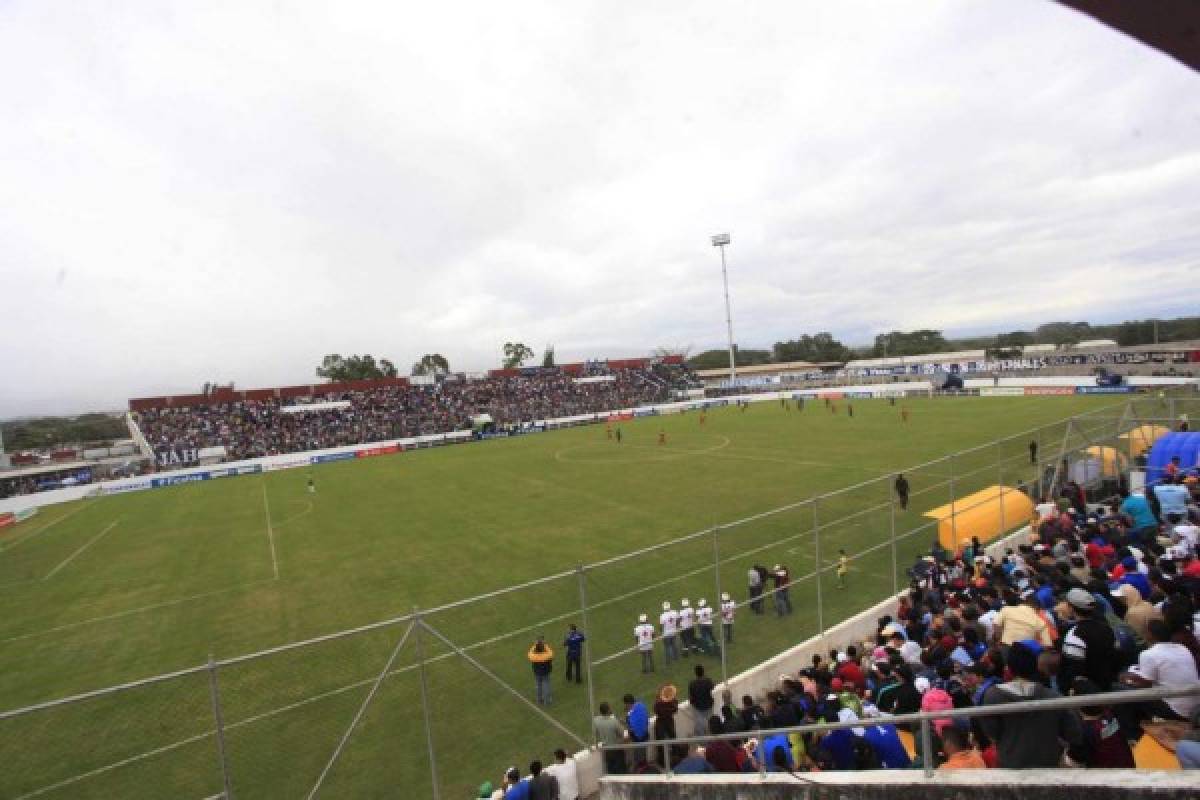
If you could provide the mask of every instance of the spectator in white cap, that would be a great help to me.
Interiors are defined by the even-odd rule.
[[[734,639],[734,619],[736,608],[736,604],[728,593],[722,593],[720,609],[725,643],[733,643]]]
[[[778,617],[793,613],[789,595],[790,575],[787,567],[776,563],[772,572],[774,605]]]
[[[634,634],[637,648],[641,656],[641,670],[642,674],[654,673],[653,655],[654,627],[649,623],[647,614],[641,614],[638,619],[638,623],[634,629]]]
[[[669,601],[664,601],[662,605],[662,612],[659,619],[660,623],[665,663],[668,665],[679,658],[677,633],[679,621],[679,614],[672,609]]]

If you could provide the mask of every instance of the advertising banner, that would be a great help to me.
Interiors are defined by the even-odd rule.
[[[1072,395],[1076,394],[1076,387],[1038,387],[1028,386],[1024,388],[1024,394],[1028,396],[1052,396]]]
[[[1080,386],[1075,389],[1080,394],[1122,394],[1131,393],[1134,391],[1133,387],[1127,386]]]
[[[298,456],[296,457],[270,461],[265,465],[265,469],[273,471],[309,466],[312,462],[308,456]]]
[[[354,451],[347,452],[317,455],[311,457],[311,463],[315,464],[348,460],[352,460],[356,457]]]
[[[628,421],[634,418],[634,412],[621,412],[608,415],[607,419],[612,422],[621,421]]]
[[[845,395],[843,391],[820,391],[816,394],[818,398],[827,399],[843,399]]]
[[[16,524],[16,519],[14,514],[10,513],[0,514],[0,529],[10,527]]]
[[[373,447],[357,450],[354,454],[356,458],[365,458],[401,452],[402,448],[396,444]]]
[[[146,490],[152,488],[152,482],[149,480],[144,480],[113,486],[106,486],[102,488],[102,494],[116,494],[128,492]]]
[[[985,387],[979,389],[979,396],[984,397],[1013,396],[1021,396],[1025,394],[1027,390],[1021,387]]]
[[[177,475],[151,479],[151,487],[158,488],[194,482],[210,480],[210,472],[201,472],[182,475]]]

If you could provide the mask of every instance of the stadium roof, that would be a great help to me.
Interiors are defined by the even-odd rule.
[[[1088,15],[1171,56],[1195,70],[1200,70],[1200,4],[1192,0],[1156,0],[1152,2],[1116,2],[1112,0],[1059,0],[1064,4]]]

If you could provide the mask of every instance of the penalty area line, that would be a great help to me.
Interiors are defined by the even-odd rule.
[[[41,580],[48,580],[56,574],[67,565],[110,531],[118,524],[118,520],[115,520],[105,528],[98,534],[83,545],[55,567]]]

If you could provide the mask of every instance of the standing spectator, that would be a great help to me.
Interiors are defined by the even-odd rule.
[[[544,636],[539,636],[527,653],[527,657],[531,665],[535,680],[536,702],[540,705],[548,705],[552,703],[551,675],[553,656],[553,650],[544,640]]]
[[[665,601],[662,605],[663,612],[660,616],[660,624],[662,631],[662,639],[665,663],[668,665],[679,658],[677,635],[678,621],[678,613],[673,610],[670,603]]]
[[[695,678],[689,683],[688,694],[692,712],[694,716],[693,728],[695,736],[704,736],[707,730],[707,722],[714,705],[713,695],[714,685],[713,681],[705,675],[704,666],[697,664],[694,668]]]
[[[620,724],[613,714],[611,708],[607,702],[601,702],[598,709],[599,713],[593,717],[593,733],[595,741],[602,746],[604,757],[606,774],[616,775],[625,774],[627,770],[625,752],[619,749],[603,749],[616,745],[623,744],[624,733]]]
[[[647,614],[641,614],[634,629],[636,645],[641,657],[641,674],[654,673],[653,655],[654,627],[649,623]]]
[[[981,717],[980,722],[982,730],[997,746],[998,765],[1002,768],[1053,768],[1059,765],[1065,745],[1078,745],[1082,735],[1080,720],[1074,711],[1039,711]],[[1022,644],[1015,644],[1009,649],[1008,664],[1013,674],[1013,680],[989,688],[982,699],[985,706],[1060,697],[1059,693],[1042,685],[1035,654]]]
[[[529,789],[529,800],[560,800],[560,790],[556,778],[551,774],[544,772],[541,760],[534,760],[529,767],[530,774]]]
[[[644,743],[649,741],[649,715],[645,704],[627,692],[623,698],[626,713],[625,721],[630,740],[635,743]],[[634,750],[634,764],[646,761],[645,749]]]
[[[736,610],[736,604],[728,593],[722,593],[721,598],[720,610],[723,629],[723,634],[724,642],[728,644],[734,642],[734,618]]]
[[[894,483],[894,489],[900,505],[901,510],[906,510],[908,505],[910,488],[909,483],[902,473],[898,473]]]
[[[763,614],[762,597],[764,576],[765,570],[756,564],[750,568],[747,573],[749,595],[750,599],[750,606],[753,613],[758,614]]]
[[[1064,687],[1070,687],[1077,676],[1086,676],[1103,691],[1109,691],[1117,671],[1116,635],[1105,619],[1103,611],[1092,594],[1082,589],[1076,588],[1068,591],[1066,598],[1068,615],[1074,619],[1075,624],[1067,630],[1062,640],[1062,666],[1058,677]]]
[[[553,775],[557,782],[560,800],[579,800],[579,786],[577,765],[573,758],[569,758],[564,749],[560,748],[554,751],[555,763],[546,767],[545,772]]]
[[[773,586],[774,591],[773,596],[776,613],[779,617],[793,613],[789,595],[790,575],[787,567],[776,563],[772,574]]]
[[[563,644],[566,651],[566,671],[565,680],[569,683],[574,675],[575,681],[578,685],[582,681],[581,672],[582,648],[586,638],[583,633],[578,630],[576,624],[570,624]]]
[[[677,738],[677,731],[675,716],[678,712],[677,689],[673,684],[666,684],[660,688],[658,696],[654,706],[654,739],[659,742]],[[677,760],[683,756],[678,752],[680,745],[675,745],[672,749],[672,760]]]

